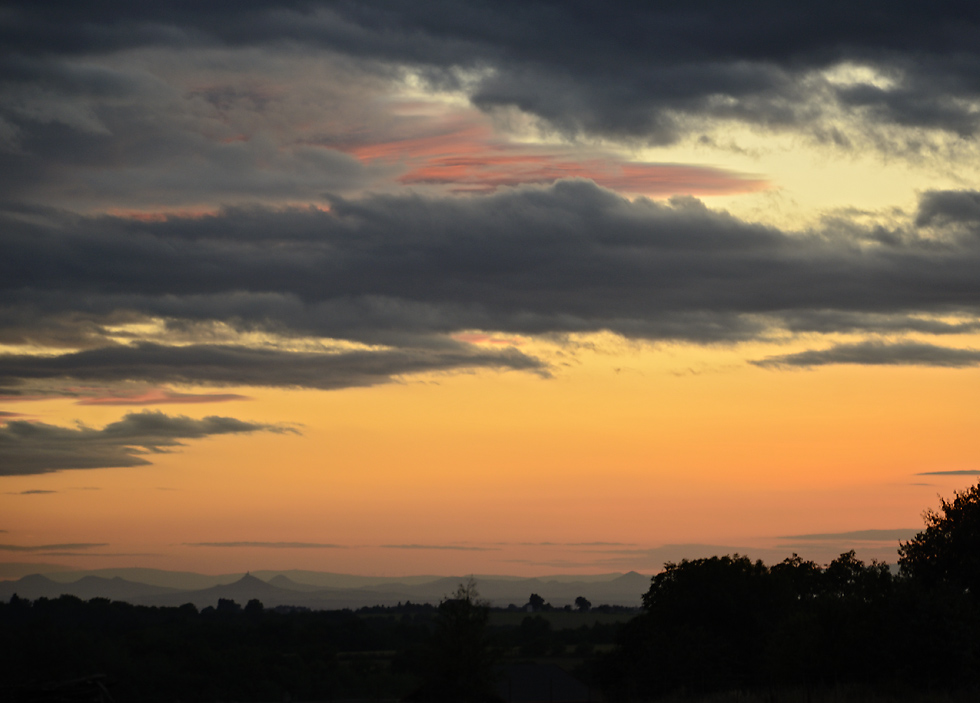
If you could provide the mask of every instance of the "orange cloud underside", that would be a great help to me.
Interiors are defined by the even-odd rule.
[[[104,211],[106,215],[145,222],[163,222],[169,219],[202,219],[206,217],[218,215],[221,210],[214,208],[198,208],[194,209],[182,208],[175,208],[156,207],[144,210],[134,209],[110,208]]]

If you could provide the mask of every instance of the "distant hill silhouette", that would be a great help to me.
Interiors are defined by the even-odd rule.
[[[269,581],[277,575],[283,575],[295,583],[331,589],[355,589],[391,586],[396,588],[402,584],[409,585],[418,585],[435,581],[443,577],[432,575],[421,575],[391,578],[393,577],[364,576],[294,569],[281,571],[259,570],[250,573],[263,580]]]
[[[281,589],[293,591],[309,592],[319,590],[319,587],[311,584],[299,583],[282,574],[278,574],[268,581],[269,584]]]
[[[232,583],[242,578],[243,572],[217,575],[137,567],[110,568],[82,571],[65,571],[45,574],[51,579],[63,583],[73,583],[83,576],[90,575],[106,578],[120,577],[128,581],[178,590],[199,590],[222,584]]]
[[[0,581],[0,599],[8,601],[14,593],[23,598],[36,599],[41,597],[56,598],[64,594],[73,595],[85,600],[98,597],[132,602],[145,597],[152,597],[179,592],[171,589],[128,581],[119,577],[109,578],[87,575],[72,583],[60,583],[40,574],[34,574],[15,581]]]
[[[178,606],[189,602],[200,608],[216,605],[219,599],[233,600],[242,605],[253,599],[258,599],[265,605],[295,605],[295,592],[274,586],[247,573],[238,580],[230,584],[223,584],[204,589],[192,591],[182,591],[139,598],[138,603],[143,605]]]
[[[43,575],[35,574],[16,580],[0,581],[0,599],[7,600],[15,593],[24,598],[55,598],[65,593],[85,599],[101,597],[144,605],[175,606],[190,602],[200,608],[217,605],[218,599],[231,599],[242,605],[256,598],[267,607],[290,605],[329,610],[380,605],[391,606],[405,602],[437,604],[468,577],[417,576],[400,578],[390,577],[366,577],[297,570],[254,572],[246,575],[236,574],[211,575],[134,568],[71,572]],[[482,576],[477,579],[481,595],[495,606],[525,605],[531,593],[537,593],[554,606],[561,607],[581,596],[596,604],[639,606],[642,592],[649,588],[649,577],[631,571],[626,574],[581,577],[579,581],[573,576],[530,578],[507,576]]]

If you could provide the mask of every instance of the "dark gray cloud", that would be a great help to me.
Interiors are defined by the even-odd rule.
[[[909,342],[888,343],[873,341],[851,344],[842,344],[821,350],[811,350],[752,361],[756,365],[766,368],[810,367],[841,364],[870,365],[908,365],[962,368],[980,365],[980,350],[943,347],[925,343]]]
[[[347,129],[382,128],[387,117],[373,105],[384,80],[323,53],[308,57],[291,52],[257,52],[215,49],[207,51],[175,51],[163,56],[149,52],[84,60],[0,55],[0,83],[0,197],[80,209],[211,208],[213,203],[278,203],[284,201],[319,202],[322,193],[359,191],[392,169],[388,165],[368,165],[336,148]],[[300,126],[313,123],[324,127],[313,130]]]
[[[336,200],[330,212],[311,210],[229,209],[218,215],[147,223],[112,217],[85,218],[48,210],[10,209],[0,220],[6,234],[0,242],[0,341],[8,343],[58,343],[79,347],[104,345],[105,328],[117,320],[153,316],[170,320],[176,332],[181,324],[222,321],[240,328],[326,336],[408,347],[435,345],[448,353],[462,349],[444,336],[461,329],[496,329],[519,333],[584,332],[607,329],[633,337],[711,342],[756,339],[777,326],[797,331],[866,330],[959,333],[976,330],[980,297],[980,235],[957,227],[942,237],[920,235],[911,221],[894,230],[828,227],[800,234],[748,223],[684,197],[667,204],[641,200],[631,202],[586,181],[566,181],[549,188],[524,188],[480,198],[369,197],[356,201]],[[927,319],[935,313],[966,315],[962,324]],[[926,194],[927,207],[936,212],[937,200]]]
[[[145,456],[168,451],[183,444],[182,440],[203,438],[216,435],[250,433],[258,431],[295,432],[291,428],[243,421],[228,417],[210,416],[199,420],[181,416],[169,416],[159,412],[145,411],[125,415],[123,419],[99,429],[85,427],[65,428],[42,423],[13,421],[0,428],[0,476],[40,474],[66,469],[85,469],[140,466],[151,463]]]
[[[918,473],[915,475],[924,476],[940,475],[961,476],[971,476],[980,475],[980,470],[949,470],[945,471],[935,471]],[[932,485],[930,484],[922,484],[925,485]]]
[[[56,493],[59,491],[40,489],[32,489],[18,492],[11,494],[20,495],[51,494]]]
[[[801,310],[787,311],[781,315],[781,321],[787,330],[794,332],[840,333],[873,333],[887,335],[897,335],[913,333],[939,336],[969,334],[980,331],[980,320],[972,319],[952,322],[947,320],[923,317],[898,312],[888,313],[870,313],[823,309],[821,310]]]
[[[150,46],[184,50],[217,45],[327,49],[364,61],[413,65],[426,72],[433,83],[466,89],[474,103],[485,108],[514,105],[563,131],[667,142],[694,128],[697,117],[733,119],[752,124],[810,128],[833,137],[828,101],[868,121],[915,128],[932,128],[967,137],[975,135],[980,119],[973,107],[979,96],[980,11],[973,4],[954,2],[825,3],[816,8],[768,0],[747,6],[710,1],[679,4],[592,3],[549,0],[461,4],[439,0],[416,2],[269,2],[188,4],[174,0],[154,3],[9,3],[0,26],[0,42],[9,57],[91,56]],[[854,80],[836,83],[819,78],[819,72],[846,62],[868,66],[892,81]],[[102,81],[99,89],[113,90],[112,81]],[[5,72],[17,81],[15,66]]]
[[[889,231],[828,223],[822,230],[794,232],[748,223],[684,197],[665,203],[625,199],[585,181],[564,181],[547,188],[523,188],[475,199],[374,195],[357,201],[336,200],[331,210],[232,208],[215,215],[144,222],[109,216],[83,217],[49,209],[10,207],[0,217],[0,342],[81,349],[56,356],[0,354],[0,389],[21,393],[62,381],[170,383],[330,388],[374,385],[404,374],[477,368],[520,369],[546,373],[544,364],[515,348],[488,350],[451,338],[456,331],[479,329],[529,334],[560,334],[609,330],[635,338],[713,343],[765,338],[774,331],[952,335],[980,329],[980,226],[965,224],[960,201],[977,197],[973,191],[923,194],[920,213]],[[906,341],[863,342],[757,360],[760,367],[802,367],[841,363],[970,366],[980,363],[980,352]],[[239,332],[264,332],[286,337],[309,335],[387,345],[363,349],[332,348],[292,351],[224,343],[209,327],[219,323]],[[157,340],[119,345],[114,328],[150,318],[163,320],[167,328]],[[914,222],[928,212],[929,232],[921,233]]]
[[[868,129],[900,127],[971,138],[980,123],[980,10],[956,4],[876,3],[808,9],[771,1],[745,8],[713,3],[637,7],[634,3],[502,2],[492,4],[359,2],[133,3],[104,0],[92,3],[6,3],[0,19],[0,344],[65,348],[61,356],[0,355],[0,393],[63,392],[69,382],[135,382],[330,388],[373,385],[418,372],[494,368],[547,372],[543,363],[516,349],[491,352],[452,339],[453,333],[474,329],[553,335],[610,330],[633,338],[718,343],[763,339],[774,331],[952,335],[980,330],[980,193],[969,191],[924,193],[917,214],[893,227],[861,227],[842,220],[810,232],[788,232],[739,220],[683,197],[668,204],[626,200],[586,182],[564,182],[473,199],[378,195],[344,200],[397,171],[398,165],[366,165],[343,149],[404,135],[378,101],[406,65],[435,85],[462,91],[483,110],[517,107],[563,133],[666,144],[720,120],[805,132],[845,145],[850,137],[836,124],[840,111]],[[907,342],[849,345],[760,360],[767,367],[846,363],[975,366],[978,352]],[[207,330],[220,324],[235,331],[338,338],[385,346],[368,350],[289,351],[251,348]],[[86,216],[40,203],[83,212],[206,205],[217,202],[241,206],[148,222],[125,216]],[[119,326],[163,319],[166,333],[121,347]],[[278,207],[283,202],[329,202],[330,210]],[[842,66],[861,69],[832,79],[825,71]]]
[[[144,343],[131,346],[113,346],[57,356],[0,355],[0,387],[6,385],[16,391],[16,384],[40,380],[63,379],[106,382],[133,380],[162,383],[297,387],[329,389],[374,385],[391,381],[393,376],[423,372],[456,370],[476,367],[544,371],[543,363],[514,350],[480,352],[461,348],[453,351],[407,350],[310,353],[218,345],[168,346]]]
[[[226,548],[254,547],[261,548],[286,549],[343,549],[347,546],[327,543],[287,542],[267,542],[245,541],[237,541],[235,542],[207,542],[185,543],[185,546]]]
[[[934,191],[923,194],[920,200],[916,222],[917,226],[947,226],[953,224],[962,224],[976,227],[980,222],[980,192],[974,191]]]
[[[104,547],[108,546],[108,543],[67,543],[63,544],[33,545],[22,545],[0,544],[0,551],[23,552],[48,552],[54,550],[84,550]]]

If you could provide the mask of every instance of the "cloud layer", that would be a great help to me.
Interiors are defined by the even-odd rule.
[[[454,334],[474,328],[526,335],[610,331],[634,338],[711,343],[770,338],[775,332],[845,332],[886,337],[758,360],[764,368],[834,364],[911,364],[958,367],[980,363],[977,351],[900,338],[904,334],[943,336],[977,330],[980,318],[980,227],[962,207],[978,195],[970,191],[924,193],[920,210],[892,228],[828,225],[822,230],[791,232],[746,222],[685,197],[666,203],[625,199],[586,181],[563,181],[551,187],[517,189],[479,198],[381,196],[335,201],[331,209],[233,209],[202,217],[170,217],[154,223],[119,217],[10,211],[0,216],[5,234],[0,243],[0,342],[68,348],[62,355],[0,354],[0,388],[24,393],[40,382],[122,382],[333,388],[379,384],[405,374],[484,367],[546,372],[545,364],[514,347],[485,348]],[[205,341],[206,331],[218,323],[241,334],[260,333],[286,340],[303,337],[349,340],[368,346],[253,346]],[[182,345],[116,337],[117,321],[163,320],[169,332],[200,340]]]
[[[341,54],[354,61],[384,66],[412,66],[434,84],[463,90],[473,103],[485,109],[517,108],[564,132],[668,143],[701,126],[709,119],[812,132],[828,139],[845,138],[832,126],[841,113],[878,125],[939,131],[970,138],[980,126],[977,41],[980,11],[966,3],[899,3],[823,4],[818,10],[774,1],[754,3],[750,8],[707,2],[637,7],[635,3],[505,2],[464,6],[440,0],[409,3],[389,2],[359,3],[257,2],[231,7],[222,2],[197,7],[176,1],[137,5],[121,2],[57,6],[13,3],[0,27],[0,45],[7,47],[5,72],[13,82],[31,77],[39,58],[122,52],[134,48],[295,47]],[[90,90],[119,91],[129,86],[96,74],[86,84]]]
[[[137,3],[108,0],[92,3],[6,3],[0,22],[0,397],[71,395],[101,405],[231,400],[237,396],[193,393],[197,386],[339,389],[390,383],[415,374],[491,369],[549,375],[548,362],[521,344],[524,338],[610,331],[632,339],[702,344],[834,338],[752,362],[766,370],[839,364],[974,367],[980,351],[948,340],[980,329],[980,190],[923,191],[916,212],[881,215],[878,225],[846,214],[808,229],[789,230],[740,219],[683,194],[664,203],[617,194],[735,193],[769,187],[765,175],[738,174],[707,165],[631,162],[629,149],[643,145],[708,144],[733,128],[847,148],[868,147],[920,157],[935,148],[974,149],[980,119],[980,10],[957,3],[824,4],[819,10],[769,1],[747,8],[714,3],[663,4],[552,2],[359,2]],[[278,428],[215,417],[199,421],[140,412],[99,430],[28,423],[0,410],[0,474],[137,465],[185,439]]]

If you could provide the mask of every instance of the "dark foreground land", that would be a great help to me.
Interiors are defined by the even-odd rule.
[[[15,600],[0,607],[0,700],[59,700],[51,684],[69,682],[65,699],[104,686],[115,701],[230,701],[393,700],[418,690],[431,666],[429,650],[440,621],[440,608],[430,605],[408,605],[337,611],[314,611],[286,608],[266,609],[256,601],[243,606],[223,600],[217,608],[135,606],[103,599],[81,600],[71,595],[53,599]],[[525,662],[556,663],[567,671],[580,670],[596,651],[611,649],[623,624],[636,613],[636,609],[612,608],[587,612],[551,611],[536,614],[490,611],[479,637],[481,659],[494,664]],[[97,682],[86,683],[93,674],[101,674]]]
[[[772,567],[737,556],[671,564],[653,580],[642,610],[619,608],[542,609],[534,613],[487,608],[467,586],[438,606],[412,604],[338,611],[315,611],[221,600],[217,607],[154,607],[69,596],[0,602],[0,701],[98,700],[104,689],[116,702],[415,700],[428,701],[557,700],[544,693],[536,698],[517,698],[498,680],[517,665],[558,666],[583,685],[573,700],[647,700],[758,703],[817,703],[933,701],[955,703],[980,700],[980,613],[971,594],[958,589],[925,589],[914,579],[897,577],[881,564],[865,565],[847,553],[824,569],[794,557]]]
[[[577,608],[553,609],[534,593],[526,606],[537,612],[494,611],[477,595],[475,583],[464,584],[439,604],[320,611],[284,607],[267,609],[256,599],[243,606],[224,598],[214,607],[154,607],[69,596],[0,602],[0,701],[106,700],[107,690],[115,701],[276,701],[403,700],[444,703],[508,701],[671,701],[788,703],[933,701],[940,703],[980,700],[980,484],[926,515],[926,529],[900,548],[900,575],[880,563],[865,564],[849,551],[823,568],[794,555],[771,567],[738,555],[669,563],[651,581],[640,610],[607,607],[594,609],[584,597],[575,599]],[[75,681],[58,690],[53,683]]]

